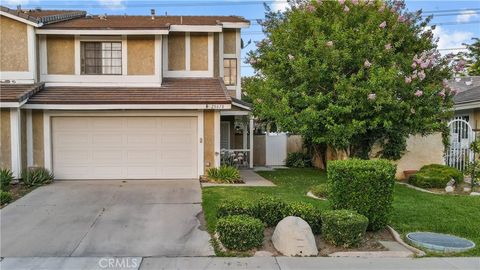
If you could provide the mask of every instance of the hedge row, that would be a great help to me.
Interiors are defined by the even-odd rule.
[[[392,209],[393,195],[395,180],[396,166],[386,160],[369,160],[349,159],[351,160],[333,161],[328,163],[327,171],[329,198],[332,205],[333,209],[346,209],[353,210],[367,217],[369,221],[368,230],[375,231],[383,228],[388,224]]]
[[[264,196],[254,202],[236,199],[232,199],[226,200],[220,203],[217,212],[217,216],[218,218],[234,215],[247,215],[258,218],[269,227],[272,227],[277,225],[279,221],[288,216],[296,216],[305,220],[310,226],[313,232],[317,234],[321,232],[321,212],[311,204],[303,202],[295,202],[287,203],[280,199],[268,196]]]

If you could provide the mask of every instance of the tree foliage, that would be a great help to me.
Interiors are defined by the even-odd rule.
[[[478,38],[472,38],[473,40],[472,44],[462,44],[466,46],[468,50],[465,54],[468,60],[466,61],[467,63],[467,71],[468,75],[473,76],[480,76],[480,39]]]
[[[448,87],[445,79],[451,77],[448,59],[442,58],[436,49],[436,42],[431,31],[426,27],[430,19],[421,20],[421,12],[412,13],[407,11],[403,2],[341,0],[337,1],[293,1],[285,12],[273,12],[267,8],[265,21],[261,22],[266,38],[257,44],[257,48],[249,53],[248,61],[255,68],[257,77],[262,78],[247,86],[247,94],[253,102],[255,114],[262,119],[274,121],[284,130],[300,134],[315,145],[327,146],[348,151],[353,156],[367,158],[374,143],[379,143],[383,146],[382,157],[398,160],[406,147],[406,139],[411,134],[428,134],[445,128],[444,119],[449,116],[455,90]]]

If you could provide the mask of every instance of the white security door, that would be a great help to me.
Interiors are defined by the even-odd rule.
[[[267,133],[265,138],[266,142],[266,166],[284,166],[286,161],[287,153],[287,135],[284,133]]]
[[[52,147],[53,169],[56,179],[164,179],[197,178],[198,155],[197,128],[197,117],[52,117]]]

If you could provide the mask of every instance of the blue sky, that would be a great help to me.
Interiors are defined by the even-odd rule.
[[[26,8],[42,7],[44,9],[81,9],[93,14],[121,14],[150,15],[150,8],[155,8],[158,15],[167,13],[171,15],[235,15],[242,16],[248,19],[258,19],[264,17],[264,9],[261,1],[255,0],[238,1],[234,0],[225,1],[215,0],[153,0],[149,1],[141,0],[74,0],[68,1],[50,0],[0,0],[3,5],[14,7],[19,4]],[[472,37],[480,37],[480,1],[471,0],[467,1],[436,0],[432,1],[406,0],[408,10],[423,9],[425,14],[435,13],[432,23],[438,24],[435,34],[440,38],[439,47],[443,53],[456,52],[459,50],[449,50],[462,47],[462,43],[470,41]],[[246,44],[250,39],[253,42],[242,51],[243,57],[247,51],[254,48],[253,41],[262,39],[261,28],[254,22],[250,28],[243,31],[242,37]],[[285,8],[286,1],[279,0],[278,2],[265,0],[275,9]],[[242,64],[242,75],[253,75],[253,70],[246,64]],[[247,5],[237,3],[249,1],[255,2]]]

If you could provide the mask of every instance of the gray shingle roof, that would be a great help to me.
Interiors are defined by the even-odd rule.
[[[473,102],[478,101],[480,101],[480,86],[476,86],[474,87],[464,91],[457,93],[459,94],[455,95],[454,100],[455,104],[461,104]]]

